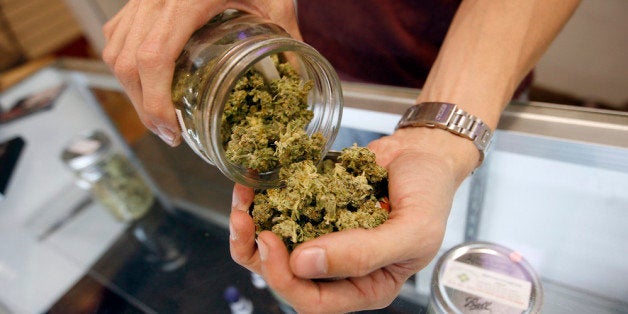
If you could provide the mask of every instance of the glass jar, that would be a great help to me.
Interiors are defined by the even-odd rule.
[[[342,106],[342,92],[339,78],[330,63],[312,47],[291,37],[282,28],[263,18],[237,11],[229,10],[215,17],[193,34],[177,61],[172,86],[173,101],[184,139],[194,152],[207,162],[215,166],[232,181],[256,188],[266,188],[279,186],[278,167],[265,171],[254,171],[240,164],[236,164],[227,158],[221,132],[223,115],[225,107],[237,81],[248,71],[252,69],[262,74],[265,82],[278,78],[276,63],[279,60],[290,64],[303,82],[311,82],[312,87],[307,96],[307,107],[314,115],[305,130],[309,136],[318,133],[322,134],[325,142],[317,160],[322,160],[334,141],[340,125]]]
[[[133,165],[123,154],[112,149],[111,141],[103,131],[90,131],[81,134],[71,141],[64,149],[61,155],[61,159],[75,174],[79,179],[78,183],[81,187],[89,189],[96,200],[108,209],[117,220],[124,222],[133,221],[145,215],[149,210],[154,201],[154,195],[151,189]]]

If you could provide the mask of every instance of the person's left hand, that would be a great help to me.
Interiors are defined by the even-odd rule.
[[[290,255],[279,237],[269,231],[259,233],[256,246],[254,222],[247,212],[254,195],[252,189],[239,185],[234,188],[233,205],[230,221],[230,245],[232,258],[238,263],[263,276],[269,286],[299,312],[345,312],[386,307],[394,300],[406,280],[431,261],[440,247],[454,194],[459,184],[477,163],[477,150],[463,139],[452,135],[445,131],[422,128],[411,128],[398,131],[391,135],[370,143],[369,148],[376,153],[378,163],[389,170],[389,197],[392,209],[388,221],[374,229],[352,229],[325,235],[301,244]],[[334,280],[313,280],[333,277]]]

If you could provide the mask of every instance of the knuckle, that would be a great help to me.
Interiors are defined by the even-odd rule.
[[[138,76],[137,67],[134,61],[126,55],[122,54],[115,59],[114,65],[114,73],[122,80],[126,82],[130,81]]]
[[[113,24],[114,25],[112,20],[110,20],[104,24],[101,29],[105,37],[105,38],[109,38],[113,32],[114,28]]]
[[[116,75],[123,83],[127,83],[134,79],[134,78],[138,76],[137,69],[133,63],[128,61],[128,59],[122,58],[119,57],[115,62],[113,67],[113,71]]]
[[[151,47],[153,45],[146,44],[142,44],[138,49],[135,56],[138,64],[142,67],[147,68],[152,68],[157,67],[167,61],[163,53],[159,53],[158,50]]]
[[[166,113],[166,110],[163,110],[168,107],[166,106],[162,103],[151,102],[150,104],[144,103],[143,108],[145,114],[153,120],[156,121],[161,121],[162,123],[168,120]]]
[[[104,47],[101,55],[103,60],[108,66],[113,67],[116,61],[117,57],[117,51],[114,50],[111,45],[108,45]]]

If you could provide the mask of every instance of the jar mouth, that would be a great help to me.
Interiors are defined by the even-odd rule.
[[[232,162],[227,158],[222,139],[222,119],[225,106],[237,81],[249,69],[254,67],[263,71],[264,60],[274,55],[279,55],[290,61],[304,81],[313,81],[313,87],[308,96],[308,108],[314,113],[313,118],[307,126],[306,131],[310,137],[317,132],[321,132],[326,141],[318,160],[322,159],[329,150],[334,141],[340,126],[342,111],[342,93],[339,78],[330,63],[325,59],[312,47],[302,42],[285,37],[260,36],[244,42],[225,52],[224,56],[216,65],[211,81],[202,92],[202,106],[209,107],[201,110],[202,114],[197,116],[199,125],[203,125],[202,142],[209,148],[207,152],[221,172],[234,181],[256,188],[268,188],[277,187],[282,184],[279,178],[279,167],[267,172],[258,172]]]

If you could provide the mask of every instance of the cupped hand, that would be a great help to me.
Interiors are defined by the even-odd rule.
[[[479,157],[477,151],[470,142],[442,130],[422,128],[401,129],[392,135],[372,142],[368,147],[377,155],[377,162],[389,171],[389,199],[391,203],[391,212],[387,221],[374,229],[354,229],[328,234],[299,245],[290,255],[280,238],[268,231],[261,232],[255,241],[255,227],[247,211],[253,198],[253,190],[240,185],[234,188],[234,201],[230,221],[231,238],[230,243],[232,257],[238,263],[263,276],[270,287],[293,306],[300,313],[314,312],[318,313],[341,312],[381,308],[390,304],[398,294],[404,282],[431,261],[440,248],[454,194],[460,183],[476,165]],[[311,280],[333,277],[335,280]]]
[[[110,67],[128,95],[139,117],[146,127],[171,146],[180,144],[180,131],[177,123],[171,98],[171,87],[175,61],[192,33],[206,23],[214,16],[228,9],[241,10],[267,18],[283,28],[295,38],[301,39],[297,25],[293,0],[192,0],[188,1],[172,0],[130,0],[113,18],[104,25],[103,30],[106,42],[102,55],[104,61]]]

